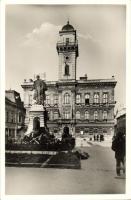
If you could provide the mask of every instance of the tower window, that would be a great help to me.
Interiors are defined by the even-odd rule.
[[[69,42],[69,38],[66,38],[66,44],[70,43]]]
[[[65,76],[69,76],[69,65],[67,63],[65,66]]]

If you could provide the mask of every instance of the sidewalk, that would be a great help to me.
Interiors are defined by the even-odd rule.
[[[112,143],[112,138],[110,137],[108,138],[107,138],[103,141],[99,142],[101,141],[91,141],[87,138],[76,138],[76,147],[91,147],[92,145],[96,145],[104,147],[111,147]]]

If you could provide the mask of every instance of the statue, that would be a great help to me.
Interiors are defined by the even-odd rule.
[[[40,105],[44,105],[44,102],[46,98],[45,92],[47,89],[46,83],[41,79],[40,80],[40,76],[38,75],[36,76],[37,80],[34,81],[33,90],[34,88],[34,94],[33,98],[36,102],[36,104]]]

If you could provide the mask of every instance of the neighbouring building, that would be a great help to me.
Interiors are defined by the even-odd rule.
[[[119,133],[119,131],[124,133],[125,135],[126,133],[126,108],[121,108],[123,109],[118,110],[115,118],[115,135],[116,135],[118,131]]]
[[[25,110],[23,102],[21,101],[20,94],[14,90],[6,90],[5,95],[5,128],[6,144],[7,142],[7,141],[11,140],[13,141],[18,140],[19,137],[21,137],[20,131],[24,128],[24,123],[26,110]]]
[[[77,135],[82,134],[88,135],[96,133],[113,134],[114,128],[114,110],[115,104],[114,89],[117,83],[113,75],[110,79],[89,79],[86,74],[78,80],[76,79],[77,67],[77,59],[79,55],[77,35],[74,27],[67,22],[62,28],[59,32],[59,39],[56,45],[56,50],[57,48],[59,62],[58,77],[58,81],[46,81],[47,86],[48,90],[46,92],[46,100],[45,105],[48,111],[49,115],[48,127],[49,127],[51,132],[53,132],[57,134],[62,133],[65,127],[69,129],[70,133]],[[24,105],[26,109],[26,118],[25,122],[28,127],[29,120],[29,111],[32,104],[32,93],[31,89],[33,84],[33,80],[29,78],[29,81],[25,80],[22,84],[22,88],[24,89]]]

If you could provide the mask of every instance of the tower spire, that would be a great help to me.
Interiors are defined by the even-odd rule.
[[[69,24],[69,16],[67,19],[67,24]]]

